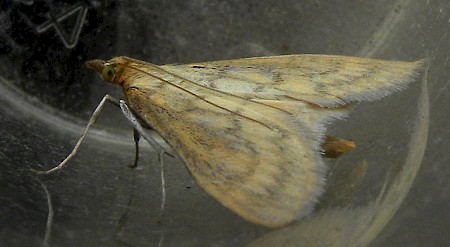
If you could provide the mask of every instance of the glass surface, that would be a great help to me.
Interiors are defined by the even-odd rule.
[[[450,42],[448,38],[450,14],[446,0],[424,1],[257,1],[244,3],[239,1],[45,1],[2,1],[0,20],[0,133],[0,246],[42,246],[46,231],[50,246],[209,246],[443,246],[450,246],[448,197],[449,129],[449,71]],[[167,203],[164,216],[160,217],[161,192],[160,165],[154,151],[142,140],[139,167],[133,170],[126,166],[133,162],[134,148],[132,129],[117,107],[107,106],[95,127],[89,133],[79,152],[62,171],[41,178],[42,183],[32,177],[29,168],[40,169],[53,167],[70,153],[94,109],[106,93],[122,98],[121,90],[106,83],[83,65],[86,60],[124,55],[158,64],[183,63],[268,55],[311,53],[347,55],[409,61],[427,58],[431,61],[428,82],[419,80],[405,90],[375,102],[354,105],[348,119],[335,121],[328,126],[328,133],[355,141],[358,149],[336,160],[328,160],[327,190],[312,215],[286,228],[274,230],[250,224],[222,206],[197,186],[179,158],[165,157]],[[49,194],[54,213],[50,232],[47,225]]]

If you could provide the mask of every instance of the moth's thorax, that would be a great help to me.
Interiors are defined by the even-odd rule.
[[[112,83],[121,85],[125,94],[129,88],[134,88],[138,89],[142,88],[143,90],[151,88],[159,88],[164,83],[164,79],[167,76],[159,70],[158,66],[133,59],[126,57],[117,57],[107,61],[116,67],[116,72]]]

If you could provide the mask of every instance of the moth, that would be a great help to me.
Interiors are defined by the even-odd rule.
[[[159,133],[183,161],[198,185],[224,206],[250,222],[269,227],[279,227],[287,225],[311,212],[324,191],[326,167],[322,158],[325,146],[338,156],[352,148],[352,143],[325,137],[326,125],[334,119],[347,117],[351,102],[373,101],[405,88],[420,75],[426,62],[422,60],[414,62],[388,61],[344,56],[320,55],[287,55],[281,56],[261,57],[178,65],[166,65],[160,66],[126,57],[117,57],[107,61],[97,60],[88,61],[87,66],[100,73],[105,81],[121,86],[126,97],[121,106],[131,121],[142,122]]]

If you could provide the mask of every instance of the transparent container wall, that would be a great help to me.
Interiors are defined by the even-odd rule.
[[[0,122],[0,246],[42,246],[46,238],[50,246],[209,246],[449,246],[449,139],[449,92],[450,18],[448,1],[442,0],[420,1],[252,1],[110,1],[3,1],[0,18]],[[161,196],[160,162],[151,147],[141,141],[141,154],[138,169],[127,168],[134,160],[133,130],[116,106],[107,106],[76,155],[62,171],[38,179],[31,175],[30,169],[48,169],[58,164],[70,153],[97,104],[106,93],[123,98],[120,89],[105,83],[83,65],[86,60],[124,55],[158,64],[183,63],[257,56],[302,53],[351,55],[392,60],[414,61],[427,57],[431,63],[427,81],[419,79],[406,89],[375,102],[354,104],[348,119],[335,121],[328,126],[328,134],[353,140],[358,148],[336,160],[328,160],[327,189],[311,215],[285,228],[271,229],[250,224],[222,206],[197,186],[179,158],[165,157],[167,199],[164,214],[160,214]],[[163,142],[156,133],[151,133],[158,141]]]

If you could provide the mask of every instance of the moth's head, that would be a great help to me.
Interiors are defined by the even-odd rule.
[[[105,61],[97,59],[93,60],[91,60],[86,62],[86,66],[89,68],[94,70],[100,74],[103,80],[115,84],[114,80],[116,73],[116,69],[117,65],[111,61]]]

